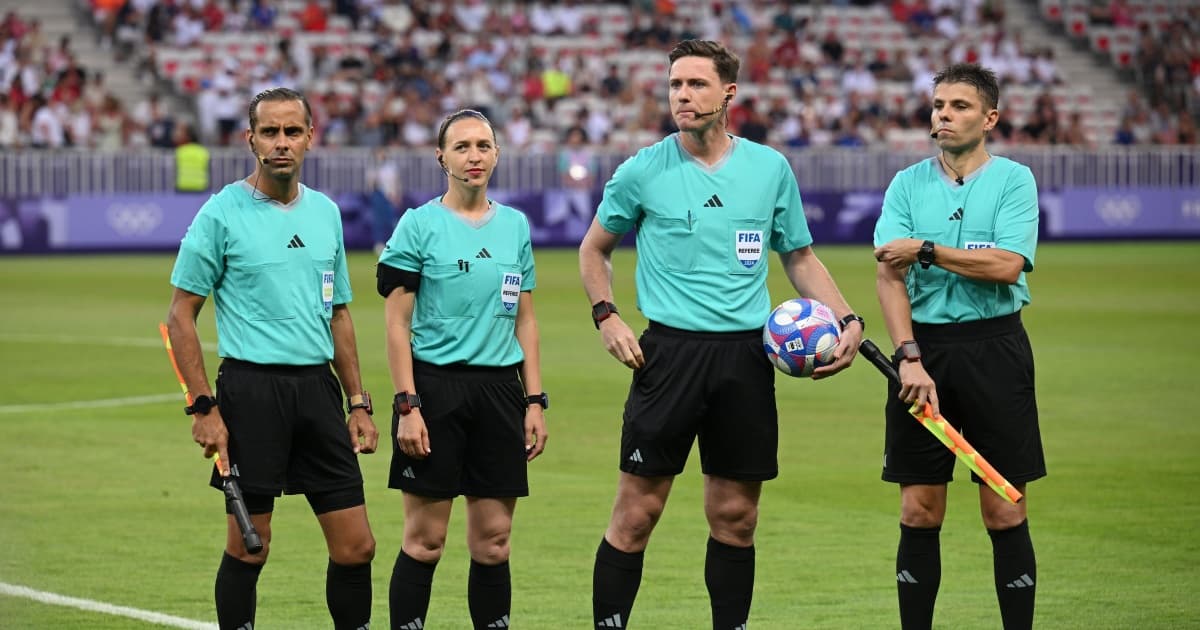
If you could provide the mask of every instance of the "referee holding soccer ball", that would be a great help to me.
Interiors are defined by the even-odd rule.
[[[698,437],[705,488],[705,511],[709,525],[705,577],[711,601],[713,627],[727,630],[747,625],[754,579],[754,540],[762,482],[777,476],[778,427],[773,368],[763,351],[761,329],[771,309],[767,280],[767,247],[780,253],[785,272],[799,294],[825,302],[842,320],[844,330],[832,364],[816,370],[814,378],[830,376],[850,366],[862,336],[862,320],[854,315],[813,250],[797,184],[788,161],[775,150],[726,133],[726,108],[736,94],[739,58],[718,42],[686,40],[669,53],[669,106],[679,131],[624,162],[608,182],[595,219],[580,248],[581,276],[605,349],[635,372],[624,412],[617,496],[611,518],[596,555],[593,580],[593,627],[626,627],[640,583],[644,550],[666,504],[675,476],[683,471],[691,446]],[[637,305],[651,323],[639,339],[622,319],[613,300],[611,254],[625,233],[637,228]]]
[[[467,496],[467,540],[471,559],[467,599],[474,628],[508,628],[511,598],[509,543],[516,498],[528,495],[527,464],[543,451],[547,438],[543,412],[549,401],[541,386],[537,326],[531,293],[536,284],[528,220],[520,211],[487,199],[487,186],[500,154],[492,124],[476,110],[462,110],[445,118],[438,133],[437,158],[447,177],[447,193],[403,214],[379,259],[378,290],[384,297],[389,365],[396,394],[391,428],[395,439],[389,486],[403,491],[405,517],[403,543],[392,572],[389,597],[392,628],[424,628],[435,568],[443,552],[454,496]]]

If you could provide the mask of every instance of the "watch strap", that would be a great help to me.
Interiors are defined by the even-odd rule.
[[[865,320],[860,316],[852,312],[840,319],[838,323],[843,330],[852,322],[857,321],[865,332]]]
[[[537,404],[541,406],[544,410],[549,408],[548,395],[544,392],[536,394],[533,394],[526,396],[525,401],[527,406]]]
[[[593,304],[591,313],[594,325],[598,329],[601,322],[607,319],[612,315],[619,314],[619,311],[614,303],[604,300]]]

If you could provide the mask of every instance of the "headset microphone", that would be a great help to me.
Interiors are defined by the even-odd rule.
[[[715,115],[720,113],[726,109],[730,100],[732,99],[732,95],[726,94],[725,98],[721,105],[720,105],[709,112],[694,114],[695,118],[702,118]]]
[[[260,161],[262,165],[268,165],[270,160],[266,157],[259,155],[256,154]]]
[[[470,180],[467,178],[458,176],[449,171],[444,162],[440,157],[438,160],[439,164],[444,172],[450,177],[462,182],[469,183]]]

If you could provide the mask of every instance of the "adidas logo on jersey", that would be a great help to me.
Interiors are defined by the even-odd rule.
[[[962,208],[957,208],[948,219],[950,221],[962,220],[963,215]]]
[[[298,235],[294,235],[287,245],[287,248],[304,248],[305,245]]]
[[[402,477],[413,479],[415,479],[415,475],[410,465],[410,467],[405,468],[402,472]]]
[[[492,256],[485,247],[477,253],[476,258],[492,258]]]
[[[723,207],[723,204],[717,195],[713,194],[703,205],[703,207]]]
[[[621,616],[619,613],[601,621],[596,624],[596,627],[601,628],[623,628]]]
[[[635,451],[629,456],[628,461],[639,463],[643,463],[644,461],[640,452],[640,449],[635,449]]]

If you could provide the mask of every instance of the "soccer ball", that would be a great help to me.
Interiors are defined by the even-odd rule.
[[[795,298],[783,302],[773,310],[763,328],[763,345],[768,358],[779,371],[794,377],[809,377],[815,368],[832,363],[834,350],[840,340],[840,327],[832,310],[821,302],[806,298]]]

